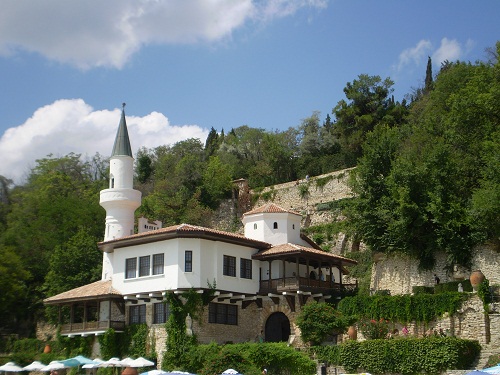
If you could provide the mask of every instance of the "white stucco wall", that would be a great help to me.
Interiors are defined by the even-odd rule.
[[[211,241],[200,239],[181,238],[115,249],[113,255],[113,286],[119,290],[125,295],[144,294],[184,288],[207,288],[209,283],[217,280],[217,290],[229,290],[236,293],[257,293],[259,288],[259,262],[252,259],[252,279],[240,278],[240,258],[250,259],[256,249],[215,241]],[[164,254],[164,273],[160,275],[154,275],[125,279],[125,273],[126,259],[143,256],[151,256],[151,267],[153,254]],[[223,275],[223,255],[236,256],[236,277]],[[184,272],[185,254],[186,249],[192,251],[192,259],[193,265],[192,272]],[[136,266],[139,267],[139,259]]]
[[[113,156],[110,160],[110,185],[114,178],[114,188],[118,189],[125,188],[131,189],[133,186],[133,167],[134,159],[129,156]],[[109,188],[112,188],[111,184]]]
[[[300,228],[301,216],[288,213],[260,213],[243,217],[244,231],[246,237],[261,241],[267,242],[273,245],[288,243],[301,243],[300,234]],[[278,228],[274,230],[274,223],[277,223]]]

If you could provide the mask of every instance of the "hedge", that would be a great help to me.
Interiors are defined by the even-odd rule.
[[[446,370],[465,369],[471,368],[479,353],[481,348],[478,341],[461,339],[453,337],[432,337],[430,338],[406,338],[390,339],[368,340],[360,342],[356,341],[349,341],[337,346],[321,346],[311,348],[311,353],[315,355],[318,361],[344,367],[347,373],[366,372],[373,374],[395,373],[408,375],[417,374],[439,374]]]

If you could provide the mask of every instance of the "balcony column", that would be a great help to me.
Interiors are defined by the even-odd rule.
[[[269,272],[268,279],[268,289],[271,290],[272,286],[272,261],[270,260],[267,262],[269,263],[268,268]]]
[[[87,324],[86,324],[87,322],[87,301],[84,301],[83,308],[84,309],[83,314],[83,328],[85,331]]]
[[[70,306],[70,331],[72,331],[74,320],[74,306],[73,302]]]
[[[283,271],[282,282],[283,288],[286,284],[286,263],[284,258],[282,261]]]
[[[339,272],[339,276],[340,280],[339,281],[341,290],[342,288],[343,280],[342,265],[342,261],[340,261]]]
[[[300,280],[300,276],[299,271],[300,259],[298,255],[296,258],[296,276],[297,280]]]
[[[306,273],[307,281],[307,285],[310,286],[310,279],[309,262],[309,258],[306,258]]]
[[[111,328],[112,317],[111,316],[112,310],[111,306],[113,302],[113,299],[110,299],[108,304],[109,308],[108,315],[108,328]],[[126,314],[126,310],[124,313]]]

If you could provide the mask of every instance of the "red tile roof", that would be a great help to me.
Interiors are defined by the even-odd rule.
[[[289,210],[284,209],[281,207],[273,203],[268,203],[264,205],[256,208],[243,214],[243,216],[246,216],[261,213],[288,213],[297,215],[301,216],[299,213]]]
[[[339,262],[353,264],[353,265],[358,263],[356,261],[345,257],[317,249],[307,247],[291,243],[287,243],[271,247],[270,249],[264,250],[252,256],[253,259],[263,260],[267,258],[276,258],[284,255],[303,254],[311,256],[315,256],[336,262],[337,263]]]
[[[106,252],[110,248],[126,246],[136,243],[160,241],[171,238],[194,237],[233,243],[239,243],[243,245],[260,249],[269,248],[270,244],[260,241],[252,239],[236,233],[229,232],[198,226],[187,224],[181,224],[167,227],[122,237],[117,239],[100,242],[98,246]]]
[[[111,280],[100,280],[93,283],[82,286],[56,295],[48,298],[43,301],[47,304],[55,303],[59,303],[63,301],[72,301],[90,299],[102,299],[115,296],[116,297],[122,297],[121,292],[113,288]]]

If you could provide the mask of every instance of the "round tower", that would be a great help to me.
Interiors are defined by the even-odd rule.
[[[134,234],[134,212],[141,204],[141,192],[133,189],[133,158],[129,139],[124,110],[125,104],[123,104],[120,123],[110,159],[110,165],[109,188],[100,192],[100,204],[106,211],[106,224],[104,241],[113,240]],[[102,279],[110,279],[113,273],[112,264],[112,253],[104,253]]]

